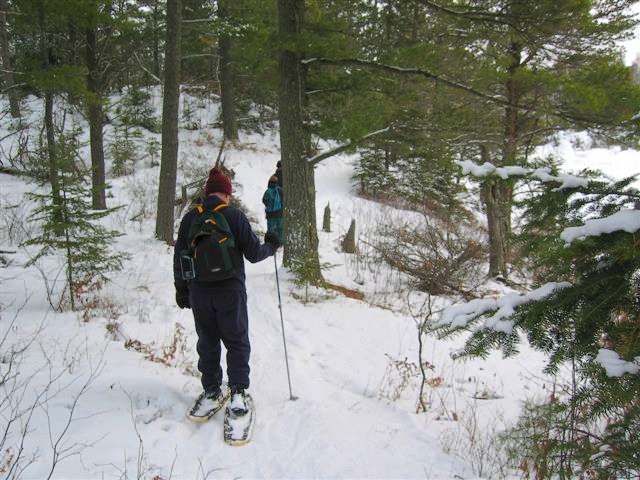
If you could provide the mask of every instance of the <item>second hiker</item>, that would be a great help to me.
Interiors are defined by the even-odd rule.
[[[278,179],[275,175],[270,177],[267,188],[262,197],[262,202],[265,206],[265,210],[267,223],[267,228],[268,232],[275,232],[282,243],[284,238],[283,217],[283,193],[282,189],[278,184]]]

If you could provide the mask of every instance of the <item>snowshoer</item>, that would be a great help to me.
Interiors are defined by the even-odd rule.
[[[268,187],[264,193],[262,198],[262,202],[265,206],[265,210],[267,222],[267,231],[276,233],[281,242],[284,238],[283,217],[283,196],[282,189],[278,184],[278,178],[274,175],[269,179]]]
[[[254,233],[246,216],[238,209],[230,205],[220,209],[229,225],[235,241],[235,246],[241,254],[238,268],[234,270],[232,277],[224,280],[208,282],[198,281],[197,277],[191,280],[184,280],[181,271],[181,254],[189,248],[188,239],[191,226],[199,211],[193,208],[182,218],[174,251],[174,282],[176,290],[176,303],[181,308],[191,308],[194,318],[197,335],[198,368],[201,373],[203,392],[196,400],[188,415],[194,421],[205,421],[224,406],[229,395],[222,391],[221,342],[226,347],[228,385],[231,399],[230,406],[237,415],[247,414],[248,408],[246,401],[248,397],[250,348],[244,263],[243,257],[254,264],[273,255],[280,245],[277,235],[266,233],[263,245]],[[201,207],[205,209],[215,208],[229,203],[232,193],[231,181],[218,168],[212,168],[205,185],[205,197]]]

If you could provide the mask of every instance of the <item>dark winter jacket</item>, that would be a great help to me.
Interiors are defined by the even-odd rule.
[[[253,231],[249,222],[243,212],[233,206],[229,206],[220,210],[227,220],[234,236],[236,245],[246,259],[252,263],[256,263],[274,254],[274,248],[270,243],[262,244]],[[178,233],[178,237],[174,249],[174,260],[173,264],[175,285],[177,290],[188,290],[188,282],[182,279],[180,268],[180,253],[188,248],[188,236],[191,225],[197,214],[196,210],[192,209],[182,218]],[[223,289],[244,290],[246,277],[243,260],[232,279],[216,282],[211,282],[210,286]],[[204,199],[203,206],[207,209],[214,208],[223,203],[217,196],[209,196]]]

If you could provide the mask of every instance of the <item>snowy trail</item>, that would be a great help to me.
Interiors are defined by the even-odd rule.
[[[292,299],[286,270],[278,268],[293,394],[300,398],[291,402],[289,395],[273,259],[246,266],[252,357],[251,391],[257,410],[253,441],[244,447],[231,447],[223,443],[222,414],[201,425],[187,420],[186,411],[201,389],[199,378],[182,372],[182,367],[196,362],[194,325],[191,311],[176,308],[171,274],[173,249],[154,240],[150,234],[132,232],[118,241],[121,248],[136,253],[125,271],[108,288],[109,295],[124,308],[118,318],[120,339],[114,340],[105,334],[108,321],[104,317],[83,324],[74,313],[53,316],[47,330],[48,342],[62,352],[72,338],[81,348],[84,340],[90,338],[90,346],[73,365],[90,365],[100,351],[104,350],[105,368],[80,403],[77,414],[80,419],[69,431],[70,437],[97,445],[82,452],[82,458],[61,463],[54,478],[67,480],[121,477],[124,470],[162,471],[164,476],[176,479],[219,478],[417,478],[451,478],[451,470],[471,478],[463,463],[443,455],[429,432],[424,416],[418,417],[408,408],[382,400],[376,395],[388,363],[386,355],[400,355],[414,347],[412,320],[340,296],[307,305]],[[170,367],[144,359],[144,354],[124,347],[125,338],[158,348],[171,343],[176,323],[184,327],[185,357]],[[65,419],[72,391],[51,402],[50,413],[56,419]],[[35,466],[26,480],[46,477],[46,463]],[[49,439],[44,435],[31,445],[43,452],[50,452]],[[20,265],[7,268],[7,278],[25,278]],[[20,291],[21,281],[4,283],[5,292]],[[29,308],[37,312],[44,299],[32,300]],[[28,335],[27,325],[20,324],[15,333]],[[46,370],[42,382],[46,385]]]
[[[377,378],[384,371],[384,353],[379,346],[371,345],[368,353],[353,347],[353,342],[362,341],[362,329],[378,329],[389,334],[384,335],[396,349],[400,328],[389,324],[389,319],[366,314],[356,321],[351,310],[367,311],[368,307],[353,300],[335,298],[346,312],[343,318],[335,317],[335,312],[322,315],[322,304],[304,306],[293,303],[282,305],[294,396],[300,397],[297,401],[289,401],[277,297],[273,287],[274,275],[260,264],[248,266],[249,278],[248,289],[257,292],[249,295],[253,349],[252,358],[252,389],[258,413],[251,449],[261,458],[267,451],[272,472],[279,472],[272,478],[328,478],[358,476],[368,478],[387,477],[391,467],[397,476],[416,476],[416,465],[408,464],[394,444],[405,445],[406,438],[398,441],[397,437],[424,438],[423,425],[417,425],[408,415],[399,422],[396,409],[371,395]],[[364,452],[372,450],[377,452],[375,458]],[[351,465],[352,470],[344,471],[344,463]],[[362,424],[362,416],[372,420]],[[285,455],[286,460],[278,459],[279,455]],[[269,348],[269,357],[263,352]],[[264,363],[270,357],[272,364]]]
[[[218,415],[205,424],[190,424],[183,415],[193,397],[182,395],[182,401],[173,407],[170,414],[151,421],[146,428],[153,429],[154,435],[167,436],[176,431],[188,430],[193,440],[190,454],[206,461],[207,466],[218,469],[223,478],[232,471],[234,476],[255,477],[257,471],[265,478],[331,478],[357,476],[369,478],[388,477],[391,466],[398,476],[416,475],[415,466],[408,467],[393,446],[396,435],[416,435],[415,425],[406,419],[395,426],[390,420],[397,415],[394,408],[374,398],[363,397],[364,383],[356,386],[350,378],[351,373],[338,366],[346,363],[360,369],[377,369],[376,363],[364,358],[357,362],[362,353],[358,351],[351,353],[347,346],[362,327],[358,322],[343,322],[335,317],[310,315],[305,309],[322,310],[322,305],[302,307],[294,304],[282,305],[294,394],[300,396],[296,402],[289,399],[277,296],[274,286],[275,275],[270,260],[260,264],[247,265],[252,347],[252,394],[256,403],[257,413],[253,440],[249,445],[233,449],[222,444],[222,417]],[[332,330],[336,343],[328,342],[326,330]],[[381,450],[374,460],[369,453],[372,448]],[[371,416],[374,420],[363,424],[362,415]],[[349,305],[347,300],[343,308],[362,308]],[[152,427],[161,420],[165,425]],[[345,471],[345,464],[351,465],[350,470]],[[371,440],[363,445],[362,438]]]

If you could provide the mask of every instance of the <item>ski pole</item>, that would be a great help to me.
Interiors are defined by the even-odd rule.
[[[282,304],[279,283],[278,271],[277,264],[276,254],[274,251],[274,260],[276,279],[277,288],[278,296],[278,305],[280,312],[281,325],[282,329],[282,334],[284,349],[286,366],[288,383],[290,395],[290,400],[294,401],[299,398],[295,396],[292,393],[288,359],[286,342],[282,309]]]

